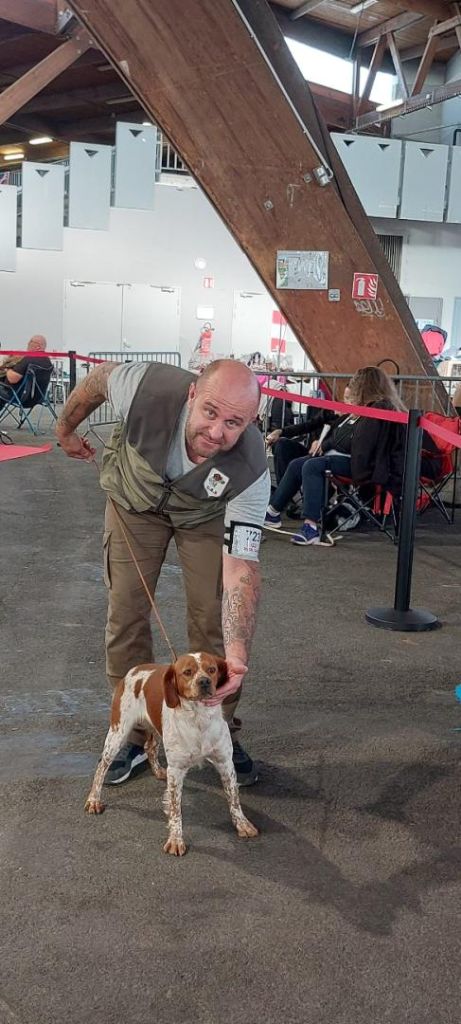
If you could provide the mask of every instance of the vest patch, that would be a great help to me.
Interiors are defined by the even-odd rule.
[[[214,468],[209,473],[204,482],[204,488],[209,497],[214,497],[212,498],[220,497],[229,482],[229,477],[220,471]]]

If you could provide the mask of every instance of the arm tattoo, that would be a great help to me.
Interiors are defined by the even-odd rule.
[[[235,581],[231,582],[223,591],[222,610],[223,639],[226,652],[231,645],[243,648],[244,656],[248,657],[255,628],[257,611],[260,595],[260,572],[258,563],[248,564]]]
[[[87,376],[73,391],[70,395],[58,419],[57,428],[61,428],[66,434],[74,431],[78,425],[107,399],[108,391],[108,379],[113,369],[120,364],[112,362],[106,362],[98,366],[92,371]]]

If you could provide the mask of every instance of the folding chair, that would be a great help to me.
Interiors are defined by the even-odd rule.
[[[39,426],[44,407],[48,410],[56,421],[57,417],[48,395],[51,372],[42,372],[40,383],[37,378],[36,370],[30,365],[23,378],[16,387],[2,382],[2,389],[7,388],[9,393],[6,404],[0,408],[0,424],[9,414],[17,424],[18,429],[26,422],[31,432],[36,436],[40,433]],[[37,406],[42,406],[35,427],[30,417],[31,410]]]
[[[384,533],[396,544],[398,529],[398,517],[395,500],[391,492],[385,490],[379,485],[367,484],[356,486],[350,477],[336,476],[328,469],[325,475],[324,507],[322,513],[322,534],[327,533],[331,537],[340,532],[347,530],[347,525],[358,515],[362,516]],[[326,516],[334,510],[338,512],[342,506],[344,510],[341,520],[337,525],[331,529],[326,526]],[[365,488],[370,492],[367,498],[362,494]],[[390,519],[392,526],[388,525]]]
[[[433,439],[437,448],[437,453],[423,449],[424,460],[433,459],[440,460],[440,466],[435,477],[420,476],[420,488],[417,503],[417,511],[420,516],[431,507],[436,507],[447,522],[453,524],[455,509],[455,498],[458,458],[458,448],[453,444],[434,435]],[[440,425],[458,437],[460,433],[460,418],[447,417],[437,413],[429,412],[424,416],[436,425]],[[450,506],[450,512],[442,496],[442,490],[452,482],[452,490]]]

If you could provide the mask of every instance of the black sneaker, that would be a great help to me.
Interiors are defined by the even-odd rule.
[[[142,746],[131,744],[126,744],[120,750],[116,759],[112,763],[107,773],[104,781],[104,785],[114,785],[122,783],[129,779],[133,774],[138,774],[141,766],[146,766],[147,756]]]
[[[250,757],[242,747],[238,741],[233,741],[233,761],[237,776],[237,781],[239,786],[248,786],[254,784],[258,778],[258,773],[255,765]]]

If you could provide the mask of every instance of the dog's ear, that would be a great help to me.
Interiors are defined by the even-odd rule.
[[[164,676],[163,683],[164,699],[167,706],[173,709],[179,706],[180,704],[176,681],[176,674],[174,665],[170,665],[166,671]]]
[[[216,660],[218,671],[218,676],[217,687],[224,685],[229,679],[227,663],[225,659],[217,656]]]

